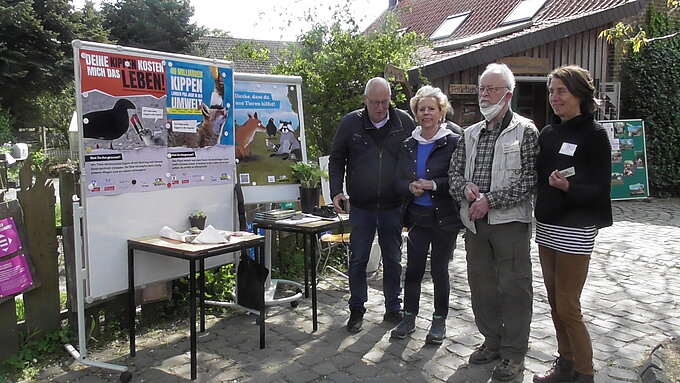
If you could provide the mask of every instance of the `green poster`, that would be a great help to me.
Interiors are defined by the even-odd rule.
[[[612,146],[611,200],[647,198],[649,191],[646,150],[644,130],[644,124],[642,120],[609,120],[600,122],[608,132]]]

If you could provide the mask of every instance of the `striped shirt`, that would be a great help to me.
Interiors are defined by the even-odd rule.
[[[585,227],[570,227],[560,226],[543,223],[536,221],[536,243],[545,247],[564,253],[582,255],[590,255],[593,251],[595,239],[598,233],[597,229],[594,225]]]

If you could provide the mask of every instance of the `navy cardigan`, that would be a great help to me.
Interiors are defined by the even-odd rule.
[[[459,206],[449,193],[449,185],[448,170],[453,151],[456,149],[460,135],[454,134],[438,138],[426,161],[426,179],[434,181],[438,187],[436,191],[429,191],[435,211],[436,222],[439,227],[446,230],[460,230],[463,226],[459,216]],[[395,186],[396,191],[408,198],[407,207],[412,201],[412,195],[409,190],[408,185],[413,181],[417,180],[416,170],[418,142],[414,138],[410,137],[404,141],[399,157],[399,176]]]

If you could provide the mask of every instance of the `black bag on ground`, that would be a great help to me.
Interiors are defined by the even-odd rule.
[[[262,265],[251,259],[247,253],[242,253],[240,261],[237,270],[237,303],[241,306],[256,310],[260,310],[262,304],[264,299],[264,283],[270,271]]]

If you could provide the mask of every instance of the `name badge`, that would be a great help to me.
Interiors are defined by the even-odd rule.
[[[559,170],[559,174],[560,173],[566,178],[575,175],[575,170],[573,166],[562,170]]]
[[[577,147],[577,145],[572,143],[564,142],[561,147],[559,154],[567,155],[569,156],[573,156]]]

